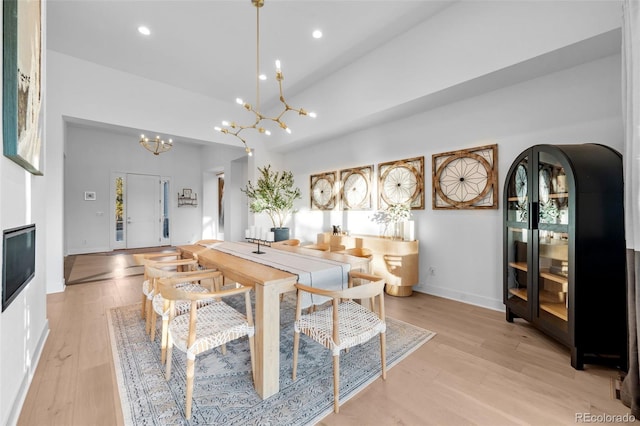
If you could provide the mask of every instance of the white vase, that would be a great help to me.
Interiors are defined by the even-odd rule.
[[[403,239],[406,241],[411,241],[415,240],[415,224],[413,220],[410,220],[403,223]]]

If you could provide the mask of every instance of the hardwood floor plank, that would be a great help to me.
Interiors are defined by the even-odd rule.
[[[82,424],[89,419],[93,419],[91,424],[109,426],[118,424],[116,413],[120,410],[119,401],[114,401],[114,395],[111,388],[102,384],[107,383],[112,380],[111,369],[108,363],[104,363],[85,370],[80,371],[77,381],[74,408],[74,419],[73,424]]]
[[[387,315],[436,332],[437,336],[389,370],[387,381],[379,379],[341,406],[339,414],[332,414],[321,421],[320,425],[511,425],[518,424],[537,425],[574,424],[576,413],[605,414],[625,414],[629,409],[611,397],[611,380],[619,375],[615,369],[587,364],[584,371],[577,371],[570,367],[569,350],[522,321],[506,322],[503,313],[415,292],[411,297],[385,297]],[[68,286],[65,292],[46,296],[50,333],[18,421],[19,425],[58,425],[71,426],[124,424],[117,387],[107,324],[107,312],[110,308],[139,303],[142,278],[136,271],[130,255],[111,255],[78,256],[72,264],[78,268],[71,276],[88,282]]]

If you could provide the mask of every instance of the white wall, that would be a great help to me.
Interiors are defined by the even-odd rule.
[[[91,253],[111,250],[110,240],[113,235],[110,222],[112,207],[110,196],[111,174],[115,172],[154,175],[171,178],[170,200],[170,240],[173,245],[188,244],[209,236],[202,232],[205,228],[212,232],[204,217],[212,217],[217,233],[217,177],[212,173],[203,171],[228,169],[231,159],[246,156],[241,148],[221,146],[213,147],[185,143],[175,139],[172,151],[155,156],[140,146],[137,137],[112,130],[67,124],[66,137],[67,146],[65,160],[65,228],[66,254]],[[184,188],[191,188],[198,196],[198,207],[177,207],[177,194]],[[84,201],[84,191],[96,191],[96,201]],[[228,227],[241,229],[242,224],[236,224],[231,216]]]
[[[44,176],[34,176],[4,156],[0,156],[0,228],[4,230],[32,223],[36,223],[36,261],[35,276],[5,311],[0,314],[0,424],[5,425],[15,424],[39,359],[49,330],[46,307],[46,248],[48,239],[46,223],[46,190],[50,176],[47,162],[43,163]],[[42,4],[42,29],[46,31],[46,3]],[[42,92],[46,97],[47,83],[46,74],[43,74],[41,83]],[[45,39],[43,43],[43,70],[47,60]],[[49,147],[45,136],[44,142],[45,150]],[[0,260],[2,257],[2,246],[0,246]],[[46,109],[41,112],[46,115]]]
[[[174,147],[170,152],[155,156],[141,147],[136,137],[93,128],[79,127],[68,124],[66,134],[67,145],[65,163],[65,230],[66,254],[72,254],[109,251],[114,233],[111,227],[111,219],[113,215],[113,204],[110,196],[112,172],[131,173],[167,177],[171,179],[170,202],[170,238],[173,243],[184,244],[199,239],[201,232],[200,220],[202,209],[201,203],[196,207],[177,207],[177,194],[184,188],[190,188],[202,199],[202,177],[200,167],[200,146],[174,141]],[[84,201],[84,191],[96,191],[96,201]]]
[[[217,229],[217,220],[218,216],[217,207],[217,178],[214,172],[224,172],[225,178],[225,199],[224,210],[225,222],[223,240],[239,240],[244,237],[243,230],[247,227],[248,219],[246,198],[242,198],[241,188],[247,183],[247,166],[249,158],[242,147],[216,146],[204,148],[201,155],[202,167],[205,172],[204,176],[212,179],[207,185],[210,189],[205,193],[213,198],[203,212],[203,231],[202,238],[220,238],[222,235],[213,235],[212,229]]]
[[[310,174],[372,164],[378,163],[425,155],[425,210],[413,211],[420,248],[420,280],[416,290],[496,309],[502,309],[502,210],[488,210],[435,211],[431,208],[432,174],[432,154],[496,143],[498,147],[499,193],[501,198],[506,173],[513,159],[529,146],[540,144],[568,144],[592,142],[608,145],[622,152],[622,135],[620,81],[620,55],[614,55],[596,61],[427,111],[399,120],[333,139],[319,145],[285,155],[286,163],[301,184],[303,195],[295,221],[294,237],[315,242],[316,232],[331,231],[331,225],[339,225],[355,234],[378,234],[379,228],[369,219],[374,212],[324,212],[310,211],[308,180]],[[427,271],[431,265],[437,272],[430,276]]]

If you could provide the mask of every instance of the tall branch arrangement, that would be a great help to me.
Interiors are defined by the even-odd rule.
[[[270,170],[272,166],[268,165],[258,169],[260,175],[255,185],[250,181],[241,191],[246,194],[249,200],[249,208],[252,213],[267,213],[273,224],[274,228],[282,228],[291,214],[294,212],[294,200],[301,198],[300,189],[294,186],[294,180],[292,172],[288,171],[279,172]]]

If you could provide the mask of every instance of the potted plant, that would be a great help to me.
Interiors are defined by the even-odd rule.
[[[252,213],[267,213],[271,220],[273,225],[272,231],[275,236],[274,241],[280,241],[289,239],[289,229],[284,226],[290,216],[294,211],[294,200],[301,198],[300,189],[294,186],[294,181],[292,172],[288,171],[279,172],[270,170],[272,166],[268,165],[257,169],[260,173],[255,185],[250,181],[241,191],[246,194],[249,200],[249,208]]]

